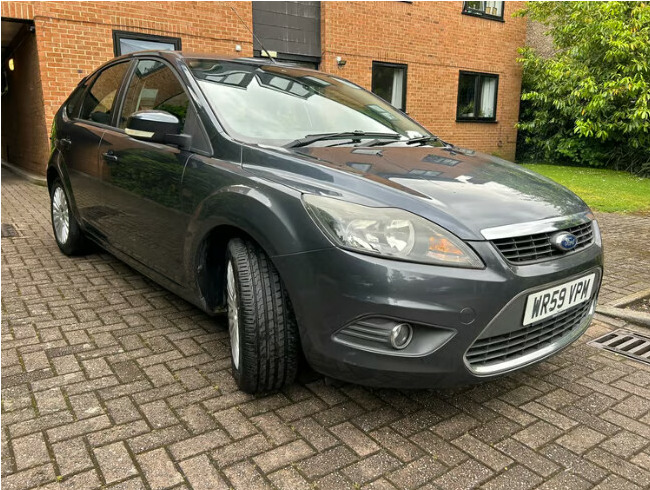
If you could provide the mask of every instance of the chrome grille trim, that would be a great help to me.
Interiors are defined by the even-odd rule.
[[[569,251],[560,250],[552,246],[550,238],[556,232],[545,232],[532,235],[528,235],[505,238],[494,240],[491,243],[496,247],[506,260],[510,262],[520,264],[537,262],[574,253],[587,247],[594,242],[594,230],[592,221],[561,230],[566,231],[575,235],[577,239],[577,244],[575,248]]]
[[[465,363],[472,372],[477,375],[490,375],[507,372],[537,361],[567,346],[579,337],[589,325],[595,309],[595,299],[580,304],[554,317],[543,320],[502,335],[477,339],[465,354]]]
[[[560,250],[554,247],[551,243],[551,237],[555,232],[538,233],[534,235],[527,235],[508,238],[502,238],[498,240],[493,240],[492,243],[506,260],[517,264],[539,262],[557,257],[571,254],[588,247],[594,242],[594,229],[592,221],[561,230],[574,234],[578,240],[578,244],[571,250]]]
[[[508,225],[482,229],[481,233],[486,240],[494,240],[519,236],[558,231],[592,221],[595,216],[590,212],[582,212],[576,214],[562,217],[558,217],[528,222],[518,223]]]

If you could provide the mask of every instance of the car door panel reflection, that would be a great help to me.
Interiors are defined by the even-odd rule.
[[[187,220],[181,209],[181,184],[184,168],[191,154],[170,146],[139,141],[116,130],[107,132],[101,145],[100,152],[104,188],[102,205],[110,211],[100,220],[110,232],[105,237],[110,244],[151,268],[180,283],[181,259]]]
[[[73,195],[80,218],[91,227],[91,231],[96,231],[97,224],[94,211],[100,204],[101,185],[100,176],[100,165],[97,159],[97,151],[102,139],[104,129],[82,121],[78,121],[74,124],[67,125],[63,139],[74,141],[74,143],[61,148],[61,153],[66,164],[71,186],[74,191]]]

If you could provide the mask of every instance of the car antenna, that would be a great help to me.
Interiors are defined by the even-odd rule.
[[[234,7],[230,6],[230,7],[239,19],[241,22],[252,35],[254,39],[258,42],[263,51],[264,52],[265,52],[273,64],[277,64],[276,60],[272,57],[269,51],[265,48],[260,40],[243,20]]]

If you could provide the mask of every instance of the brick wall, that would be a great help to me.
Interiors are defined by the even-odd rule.
[[[526,33],[525,19],[512,19],[511,14],[522,6],[522,2],[505,2],[504,23],[462,15],[462,2],[321,2],[321,15],[323,62],[320,69],[348,78],[370,89],[372,60],[408,63],[407,112],[436,134],[455,143],[513,158],[516,138],[514,127],[518,114],[521,73],[515,62],[517,47],[524,45]],[[26,2],[2,1],[1,8],[3,18],[34,19],[46,134],[57,109],[81,79],[113,56],[112,30],[181,37],[183,51],[208,52],[237,56],[252,56],[252,36],[229,7],[234,6],[248,27],[252,25],[252,6],[248,2]],[[496,123],[455,123],[458,74],[459,69],[500,74]],[[347,60],[346,66],[339,69],[335,60],[338,55]],[[243,46],[240,54],[235,51],[235,44]],[[37,83],[39,78],[35,77],[24,83]],[[46,158],[38,172],[44,173]],[[34,135],[46,145],[43,135]],[[32,164],[43,156],[31,157]],[[16,110],[32,110],[19,105]]]
[[[521,78],[521,69],[516,65],[517,49],[525,44],[526,20],[521,18],[512,18],[512,13],[523,7],[523,2],[505,2],[504,22],[462,15],[462,2],[321,2],[321,18],[323,61],[321,69],[347,78],[367,88],[371,86],[372,60],[408,64],[406,112],[436,134],[454,143],[490,153],[497,153],[507,158],[514,159],[516,140],[514,125],[518,119]],[[499,74],[499,82],[496,123],[456,122],[456,106],[459,70],[495,73]],[[339,55],[348,63],[343,67],[338,67],[336,60]]]

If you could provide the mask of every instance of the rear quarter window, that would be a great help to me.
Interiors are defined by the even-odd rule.
[[[83,95],[86,87],[85,84],[77,87],[68,99],[65,105],[65,112],[68,118],[73,119],[78,117]]]

